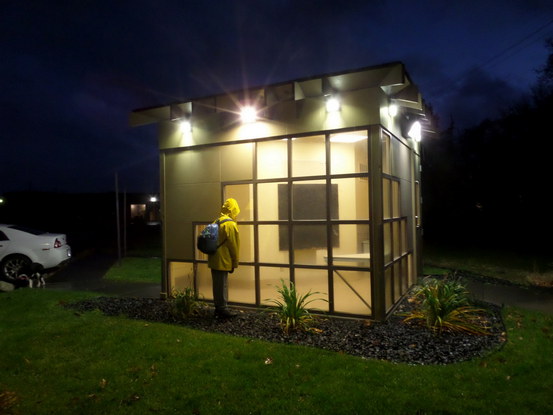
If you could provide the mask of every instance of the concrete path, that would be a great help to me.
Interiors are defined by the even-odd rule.
[[[467,280],[466,288],[474,299],[480,300],[501,306],[513,306],[525,309],[543,312],[553,314],[553,288],[545,288],[523,287],[515,285],[497,284],[468,279]]]
[[[99,253],[88,253],[71,261],[66,267],[46,279],[46,289],[55,290],[91,291],[106,294],[134,297],[159,298],[161,290],[161,283],[133,283],[112,281],[103,279],[103,277],[110,267],[116,263],[117,257],[111,255]]]
[[[46,289],[53,290],[64,290],[91,291],[106,294],[134,297],[159,298],[161,290],[161,284],[140,283],[126,283],[104,280],[103,276],[107,271],[117,260],[116,256],[98,253],[91,253],[74,259],[68,266],[47,279]],[[467,278],[467,288],[473,298],[501,306],[513,306],[553,314],[553,289],[543,289],[503,284],[496,284]]]

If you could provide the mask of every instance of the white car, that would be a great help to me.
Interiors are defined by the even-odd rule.
[[[26,268],[32,264],[38,264],[45,270],[56,268],[68,261],[71,257],[71,249],[67,242],[65,234],[57,234],[44,232],[16,225],[0,225],[0,279],[15,279],[21,270]]]

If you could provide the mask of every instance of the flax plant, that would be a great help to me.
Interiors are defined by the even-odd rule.
[[[450,332],[464,332],[472,334],[485,335],[490,334],[484,316],[485,310],[471,305],[468,299],[468,293],[463,285],[458,281],[449,279],[441,280],[429,277],[414,295],[414,301],[418,306],[415,310],[408,314],[404,321],[416,320],[424,322],[426,326],[437,334],[447,331]]]
[[[307,306],[314,301],[320,300],[317,298],[310,298],[314,295],[322,293],[310,291],[302,295],[298,294],[293,282],[290,282],[290,287],[281,279],[281,286],[277,290],[282,299],[272,299],[271,302],[275,304],[276,311],[279,318],[280,326],[286,334],[291,330],[303,330],[308,331],[314,320],[314,316],[307,310]],[[324,299],[319,299],[325,301]]]

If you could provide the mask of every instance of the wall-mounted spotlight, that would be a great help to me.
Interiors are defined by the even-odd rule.
[[[192,130],[192,126],[190,118],[184,118],[179,120],[179,128],[181,132],[181,133],[185,133],[193,131]]]
[[[390,105],[388,107],[388,112],[389,116],[394,117],[398,114],[398,105],[396,104],[390,103]]]
[[[400,122],[401,128],[401,132],[404,137],[412,139],[417,142],[420,142],[422,138],[422,125],[420,120],[422,116],[418,114],[408,113],[402,116]]]
[[[245,123],[252,123],[256,121],[257,119],[257,111],[255,107],[251,106],[246,106],[241,108],[240,113],[240,117],[242,122]]]
[[[407,133],[408,137],[413,139],[417,142],[420,142],[422,138],[422,127],[420,121],[417,120],[412,123]]]
[[[326,104],[326,111],[329,113],[340,111],[341,107],[341,103],[339,97],[330,95],[326,97],[326,101],[325,106]]]

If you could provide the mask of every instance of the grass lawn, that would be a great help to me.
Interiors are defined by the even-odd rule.
[[[553,287],[553,258],[536,258],[529,255],[516,254],[504,251],[480,250],[467,247],[463,249],[457,248],[453,249],[446,246],[432,246],[428,245],[424,247],[423,256],[425,266],[424,273],[440,273],[449,270],[462,270],[489,277],[507,280],[520,285],[539,285]]]
[[[156,283],[160,283],[161,279],[161,258],[157,257],[124,257],[121,261],[113,265],[104,276],[105,279],[117,281]]]
[[[108,317],[96,312],[82,314],[63,308],[60,304],[94,296],[88,293],[22,289],[0,295],[0,414],[213,414],[474,414],[491,413],[543,414],[550,412],[553,405],[553,316],[514,309],[505,309],[508,341],[502,349],[478,360],[444,366],[415,366],[363,359],[333,352],[202,332],[172,325],[131,320],[121,317]]]

